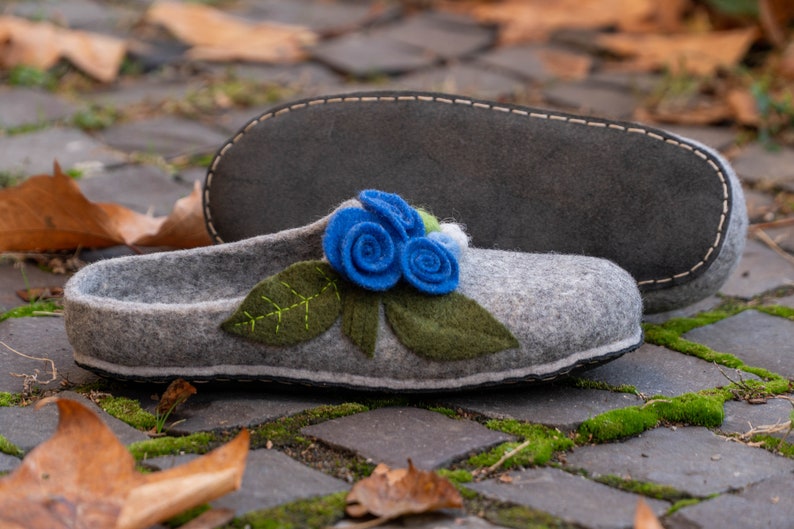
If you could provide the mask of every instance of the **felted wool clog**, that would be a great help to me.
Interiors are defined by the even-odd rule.
[[[391,391],[433,391],[552,379],[579,367],[605,362],[641,345],[641,296],[632,277],[613,263],[599,258],[551,254],[547,255],[469,248],[463,231],[407,206],[397,195],[369,190],[339,207],[333,214],[306,226],[231,243],[182,251],[118,258],[91,264],[76,274],[65,287],[65,324],[77,364],[98,373],[124,379],[159,381],[182,377],[194,380],[269,380]]]
[[[530,252],[592,255],[612,260],[634,276],[644,297],[646,313],[659,312],[689,305],[716,292],[733,270],[743,250],[747,220],[741,188],[732,169],[718,153],[700,143],[648,126],[435,93],[405,92],[369,92],[307,99],[277,106],[252,120],[221,147],[209,169],[204,190],[205,218],[213,239],[227,242],[301,226],[326,214],[330,208],[361,189],[372,187],[400,194],[410,202],[425,207],[441,218],[451,217],[466,225],[477,246]]]

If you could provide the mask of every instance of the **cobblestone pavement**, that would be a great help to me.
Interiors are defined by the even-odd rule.
[[[631,528],[637,497],[644,497],[668,528],[717,527],[792,527],[794,454],[783,427],[765,437],[742,436],[753,428],[789,422],[793,404],[786,381],[794,376],[794,258],[794,224],[766,232],[785,250],[780,254],[751,234],[740,267],[718,295],[681,311],[647,318],[647,343],[635,353],[552,385],[404,397],[255,384],[204,386],[173,418],[172,437],[207,432],[209,437],[184,437],[179,449],[141,461],[160,470],[188,459],[242,426],[252,429],[254,440],[241,490],[212,503],[234,509],[243,525],[260,526],[266,518],[311,527],[307,512],[324,512],[323,522],[342,525],[342,493],[379,462],[403,466],[409,457],[421,468],[444,469],[465,487],[466,509],[394,521],[387,527],[548,527]],[[537,58],[545,51],[564,49],[577,39],[528,46],[495,47],[493,30],[465,18],[422,10],[405,12],[396,4],[372,20],[366,2],[294,0],[289,2],[241,0],[223,3],[239,15],[307,25],[324,35],[306,62],[292,66],[185,62],[182,47],[162,35],[145,33],[135,22],[149,2],[23,1],[8,9],[33,18],[51,18],[81,28],[138,39],[131,61],[139,69],[110,87],[62,91],[0,86],[0,175],[48,173],[55,154],[63,167],[84,173],[78,183],[90,200],[119,202],[137,210],[163,214],[203,176],[208,157],[239,126],[273,102],[313,94],[391,87],[452,91],[467,95],[512,100],[612,117],[630,117],[639,99],[661,81],[660,77],[602,72],[596,60],[586,79],[560,79]],[[18,395],[26,391],[24,374],[37,375],[41,392],[58,392],[92,405],[126,444],[144,442],[149,436],[90,402],[89,395],[107,407],[118,396],[132,399],[151,412],[163,387],[103,381],[74,365],[61,317],[29,317],[0,321],[0,340],[26,357],[0,346],[0,391]],[[735,129],[674,126],[674,130],[715,147],[730,156],[745,184],[751,222],[771,221],[779,211],[781,191],[794,190],[794,149],[770,152],[756,145],[737,147]],[[53,433],[57,419],[54,407],[0,406],[0,434],[26,452]],[[5,260],[0,268],[0,310],[24,305],[14,292],[27,286],[61,286],[67,278]],[[477,471],[523,438],[537,439],[522,463],[478,477]],[[257,96],[249,108],[228,104],[217,95],[232,84]],[[20,458],[0,452],[0,473],[19,466]],[[129,252],[124,247],[81,255],[92,260]],[[101,129],[87,131],[86,121],[114,115]],[[50,360],[57,367],[58,379],[50,383]],[[575,46],[568,52],[587,56]]]

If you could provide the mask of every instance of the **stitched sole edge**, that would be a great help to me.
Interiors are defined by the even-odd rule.
[[[220,373],[211,373],[212,369],[221,366],[214,366],[197,369],[183,368],[171,368],[180,372],[167,373],[160,376],[135,374],[139,368],[120,366],[92,358],[78,359],[79,354],[75,353],[75,364],[106,378],[143,383],[165,383],[177,378],[183,378],[197,383],[218,382],[259,382],[347,389],[361,391],[401,393],[450,392],[507,385],[513,385],[548,382],[565,376],[575,371],[586,370],[611,361],[640,347],[644,342],[644,335],[641,329],[639,335],[574,355],[577,359],[571,364],[544,373],[530,372],[519,374],[520,369],[474,375],[460,379],[418,380],[401,380],[376,377],[355,376],[355,383],[335,379],[341,375],[333,373],[309,372],[300,369],[288,370],[280,367],[280,371],[293,371],[304,376],[272,375],[249,376],[244,373],[249,365],[226,366],[239,370],[240,374]],[[468,382],[464,381],[487,376],[487,380]],[[310,378],[304,374],[321,375],[316,378]],[[598,351],[595,357],[587,355],[593,351]],[[560,361],[549,365],[559,365]]]

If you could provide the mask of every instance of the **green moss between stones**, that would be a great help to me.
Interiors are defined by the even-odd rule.
[[[472,512],[496,525],[518,529],[577,529],[581,526],[572,525],[545,512],[535,510],[528,507],[492,500],[479,495],[466,501],[466,511]]]
[[[368,406],[357,403],[345,403],[337,405],[327,405],[311,409],[289,417],[284,417],[256,427],[251,432],[251,448],[257,448],[265,445],[269,441],[275,446],[308,445],[309,441],[300,434],[300,429],[306,426],[333,419],[364,412],[370,410]]]
[[[774,316],[785,318],[790,320],[794,320],[794,308],[784,306],[776,305],[768,306],[754,307],[755,310]]]
[[[673,503],[673,504],[668,510],[666,514],[668,516],[673,514],[682,508],[690,506],[695,505],[702,502],[702,499],[694,498],[690,498],[686,499],[682,499]]]
[[[15,394],[7,392],[0,392],[0,407],[9,407],[19,405],[22,401],[22,396],[19,394]]]
[[[0,322],[10,318],[17,318],[37,316],[37,313],[51,313],[62,308],[60,304],[50,300],[43,301],[37,301],[21,306],[9,310],[0,314]]]
[[[656,483],[625,479],[616,475],[605,475],[593,479],[596,481],[614,488],[641,495],[651,498],[670,502],[674,502],[693,498],[689,494],[669,486]]]
[[[606,382],[576,377],[569,379],[568,383],[573,387],[581,389],[590,389],[608,391],[622,393],[637,394],[638,392],[636,386],[625,384],[615,386]]]
[[[577,443],[581,444],[590,442],[603,443],[639,434],[655,426],[661,421],[708,427],[718,427],[724,420],[723,403],[732,397],[730,391],[708,390],[698,393],[690,393],[671,398],[657,398],[650,400],[644,405],[612,410],[582,422],[578,430]]]
[[[108,396],[100,399],[98,403],[101,408],[109,414],[137,429],[144,431],[152,430],[156,425],[157,421],[155,416],[142,408],[137,400],[124,397],[118,397]]]
[[[446,407],[440,406],[428,406],[427,410],[442,414],[452,419],[458,419],[459,417],[455,410]]]
[[[658,425],[658,415],[650,409],[633,406],[626,408],[611,410],[586,420],[579,427],[577,433],[577,443],[582,444],[590,442],[602,443],[639,434]]]
[[[794,458],[794,444],[770,435],[754,435],[751,442],[762,443],[762,447],[771,452],[779,454],[789,458]]]
[[[475,455],[468,459],[468,464],[478,467],[485,467],[493,465],[507,453],[517,447],[523,442],[529,440],[533,441],[528,446],[504,462],[503,468],[512,468],[531,465],[542,465],[549,461],[555,452],[565,451],[573,448],[574,442],[559,431],[540,425],[525,423],[512,419],[505,420],[490,420],[485,424],[488,428],[520,437],[522,441],[504,443],[487,452]]]
[[[226,527],[244,529],[295,529],[329,527],[344,518],[344,513],[346,492],[341,492],[318,498],[305,499],[268,509],[245,514],[241,518],[236,518]]]
[[[164,437],[133,443],[127,447],[137,461],[167,455],[177,455],[185,453],[191,453],[202,454],[207,452],[216,444],[221,441],[210,433],[201,432],[182,437]]]
[[[0,435],[0,453],[4,453],[12,456],[19,457],[23,457],[24,451],[12,443],[4,436]]]

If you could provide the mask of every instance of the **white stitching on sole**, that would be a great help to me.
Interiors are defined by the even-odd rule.
[[[558,115],[530,112],[492,105],[467,99],[457,98],[453,100],[448,98],[422,95],[405,95],[396,97],[397,101],[426,102],[459,105],[505,113],[511,113],[531,119],[545,119],[565,122],[576,125],[608,128],[634,134],[639,134],[683,149],[692,153],[708,163],[720,180],[723,190],[723,211],[715,239],[702,259],[688,270],[666,278],[638,281],[638,285],[664,284],[686,277],[705,265],[720,243],[725,225],[725,220],[729,201],[727,180],[719,166],[707,154],[689,145],[673,139],[663,137],[651,131],[641,128],[628,128],[621,125],[599,121]],[[209,209],[209,195],[218,162],[229,150],[237,142],[256,125],[268,119],[313,106],[336,103],[356,103],[395,102],[395,96],[368,96],[366,97],[346,97],[322,98],[286,107],[274,112],[267,113],[253,120],[221,149],[209,169],[206,180],[204,199],[204,212],[208,228],[213,238],[220,242],[224,242],[215,229]]]

